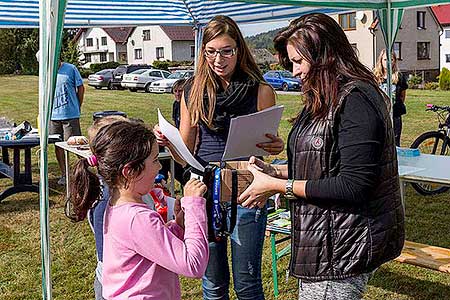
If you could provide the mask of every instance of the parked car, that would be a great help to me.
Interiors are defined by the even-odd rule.
[[[174,83],[180,79],[187,79],[193,76],[195,71],[191,70],[179,70],[171,74],[168,78],[155,81],[150,84],[148,92],[161,93],[172,93],[172,90]]]
[[[120,89],[124,89],[121,84],[122,78],[124,74],[128,74],[132,72],[137,70],[144,69],[148,70],[154,68],[150,65],[142,64],[135,64],[133,65],[121,65],[116,68],[113,72],[112,87],[115,88]]]
[[[91,75],[89,75],[88,80],[88,85],[91,86],[95,87],[96,89],[100,89],[104,87],[107,87],[108,89],[112,89],[112,78],[114,69],[105,69]]]
[[[282,89],[283,91],[294,90],[300,90],[301,86],[301,81],[300,79],[293,76],[291,72],[284,70],[280,71],[276,70],[272,71],[270,71],[266,72],[263,76],[266,81],[270,84],[271,84],[273,88],[278,89]]]
[[[172,74],[169,72],[164,70],[154,69],[144,70],[146,69],[141,69],[135,71],[128,74],[123,75],[123,78],[121,83],[122,87],[127,88],[131,91],[134,92],[140,89],[142,90],[149,91],[150,84],[155,81],[167,78]]]

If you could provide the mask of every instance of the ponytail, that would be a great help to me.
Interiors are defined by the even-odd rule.
[[[76,222],[84,220],[86,217],[88,209],[92,207],[94,203],[99,197],[101,192],[99,179],[96,174],[89,170],[89,166],[88,159],[82,157],[74,166],[70,182],[69,204],[72,206],[71,213],[67,215],[71,220]]]

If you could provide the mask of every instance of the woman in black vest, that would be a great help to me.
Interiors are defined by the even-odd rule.
[[[275,92],[265,81],[236,23],[227,16],[216,16],[205,27],[195,76],[186,83],[181,102],[180,133],[185,144],[202,164],[221,161],[227,139],[231,118],[252,113],[275,105]],[[256,300],[264,299],[261,277],[261,261],[267,213],[264,201],[258,207],[246,208],[238,205],[236,226],[230,237],[234,290],[239,300],[249,299]],[[228,266],[227,239],[210,243],[209,263],[203,279],[203,299],[229,299],[230,270]],[[279,154],[284,148],[284,142],[278,137],[269,135],[270,141],[258,146],[272,154]],[[157,140],[163,145],[164,140],[160,133],[156,131]],[[225,209],[230,210],[230,204]]]
[[[401,252],[404,241],[404,212],[400,197],[395,144],[387,103],[371,71],[358,61],[357,56],[342,29],[331,17],[323,14],[308,14],[293,21],[275,37],[274,42],[281,64],[303,80],[303,109],[296,118],[288,139],[288,166],[268,165],[252,156],[250,170],[255,178],[250,186],[240,197],[243,206],[251,207],[258,204],[260,195],[281,192],[290,200],[292,224],[292,253],[289,272],[300,280],[299,299],[361,299],[370,276],[380,265],[398,256]]]

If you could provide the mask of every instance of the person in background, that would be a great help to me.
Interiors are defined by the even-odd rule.
[[[289,199],[292,225],[290,274],[299,279],[299,299],[305,300],[322,299],[347,300],[362,299],[369,278],[380,265],[399,256],[404,244],[404,208],[401,200],[395,144],[387,100],[372,72],[360,62],[340,25],[332,17],[318,13],[305,15],[292,21],[288,27],[281,30],[273,40],[282,66],[302,79],[303,107],[297,116],[289,135],[287,151],[288,165],[270,165],[254,157],[250,158],[248,167],[254,177],[253,183],[241,195],[239,200],[243,206],[251,207],[259,205],[261,195],[281,192]]]
[[[177,129],[180,125],[180,103],[183,91],[184,85],[186,83],[186,79],[178,79],[174,84],[172,88],[174,96],[174,99],[172,107],[172,119],[174,124]],[[185,163],[181,164],[175,160],[174,164],[175,171],[174,178],[183,185],[184,183],[183,174]],[[164,160],[162,163],[162,167],[160,172],[164,177],[166,181],[168,178],[168,174],[170,170],[170,161]],[[164,151],[164,146],[160,146],[160,151]],[[158,128],[160,127],[155,127]]]
[[[109,125],[101,127],[90,144],[92,153],[91,157],[79,159],[74,168],[70,189],[70,200],[73,205],[73,210],[78,220],[83,220],[101,192],[99,177],[89,168],[96,168],[99,174],[110,188],[110,195],[104,218],[103,231],[103,297],[108,300],[121,299],[181,299],[181,294],[178,274],[191,277],[200,277],[206,269],[208,254],[205,199],[201,196],[206,192],[206,185],[195,179],[189,180],[184,189],[184,196],[181,200],[181,209],[175,220],[166,224],[158,213],[150,209],[142,200],[142,196],[146,195],[152,187],[160,166],[155,136],[144,124],[127,121],[116,121]]]
[[[393,126],[395,137],[395,142],[396,146],[400,147],[402,127],[402,115],[406,114],[406,108],[405,104],[406,96],[406,90],[408,89],[407,78],[398,69],[396,53],[392,53],[392,69],[391,86],[393,101],[392,113],[393,115]],[[380,52],[374,72],[376,78],[382,90],[387,94],[387,62],[386,49],[384,49]]]
[[[181,102],[180,125],[180,133],[185,144],[198,161],[205,165],[211,162],[219,162],[224,154],[231,118],[256,112],[275,105],[275,92],[265,81],[237,25],[231,18],[224,16],[216,16],[205,27],[195,76],[186,82]],[[232,273],[235,292],[239,300],[249,299],[256,300],[265,299],[261,279],[261,269],[262,251],[267,215],[266,203],[262,202],[258,207],[246,208],[238,205],[236,226],[230,236]],[[223,238],[218,242],[210,242],[209,246],[210,252],[209,263],[203,279],[203,299],[229,299],[230,274],[227,251],[227,239]],[[277,136],[268,135],[268,142],[256,145],[272,154],[279,154],[284,148],[284,142]],[[160,144],[167,142],[161,132],[154,130]],[[230,222],[231,206],[229,201],[223,208],[227,211],[227,222]]]
[[[70,136],[77,136],[81,135],[80,120],[81,107],[83,102],[85,89],[84,88],[82,78],[76,66],[65,62],[60,61],[57,77],[51,119],[49,129],[49,134],[59,134],[66,142]],[[61,175],[57,183],[61,186],[66,184],[65,172],[64,153],[63,148],[55,147],[55,152]]]

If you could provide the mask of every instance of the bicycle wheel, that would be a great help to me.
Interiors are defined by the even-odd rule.
[[[435,131],[426,132],[421,135],[411,144],[411,148],[418,148],[420,152],[425,154],[442,155],[450,155],[450,139],[441,132]],[[424,183],[411,183],[412,187],[419,193],[422,195],[433,195],[443,193],[449,190],[450,187],[440,185],[436,184]]]

